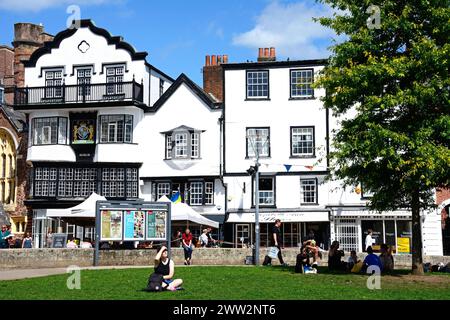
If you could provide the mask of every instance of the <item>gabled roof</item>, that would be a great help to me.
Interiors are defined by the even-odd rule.
[[[217,110],[222,108],[222,103],[214,100],[212,96],[208,95],[203,89],[196,84],[183,73],[182,73],[163,95],[159,98],[151,108],[149,108],[147,112],[157,112],[160,107],[174,94],[179,87],[183,84],[187,85],[209,108],[213,110]]]
[[[84,19],[82,20],[78,20],[73,22],[79,22],[81,28],[88,28],[95,34],[102,36],[106,39],[108,44],[114,44],[117,49],[123,49],[127,51],[130,55],[133,60],[144,60],[148,54],[147,52],[136,52],[133,46],[123,40],[123,38],[119,36],[113,36],[106,30],[95,26],[92,20],[88,19]],[[34,51],[29,60],[23,62],[26,67],[35,67],[37,60],[42,56],[46,54],[51,53],[51,50],[55,48],[59,48],[60,44],[63,40],[72,36],[77,30],[77,28],[67,29],[60,32],[56,35],[52,41],[48,41],[44,43],[44,46]]]
[[[200,132],[198,131],[204,132],[205,130],[194,129],[194,128],[183,125],[180,126],[167,131],[161,132],[161,134],[168,134],[177,131],[181,131],[196,132]]]

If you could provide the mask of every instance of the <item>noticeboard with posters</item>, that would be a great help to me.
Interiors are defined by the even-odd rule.
[[[99,210],[100,241],[166,241],[169,233],[168,224],[170,220],[167,206],[158,203],[154,205],[152,210],[147,203],[147,207],[138,205],[134,206],[128,205],[127,208],[120,208],[120,206],[105,208]]]
[[[123,240],[122,228],[123,214],[123,210],[101,210],[101,240],[115,240],[119,241]]]
[[[145,212],[138,210],[125,210],[124,213],[124,240],[132,240],[137,241],[145,239],[144,235],[145,231]]]
[[[146,240],[153,241],[164,240],[167,236],[167,211],[155,210],[147,210],[146,213]]]

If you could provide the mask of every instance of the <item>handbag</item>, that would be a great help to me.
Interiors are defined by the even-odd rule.
[[[276,247],[270,247],[268,251],[268,256],[273,259],[277,258],[279,251],[280,250]]]

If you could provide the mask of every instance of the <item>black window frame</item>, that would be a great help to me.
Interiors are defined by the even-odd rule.
[[[186,141],[187,145],[186,146],[186,157],[182,157],[170,156],[169,158],[168,139],[170,136],[171,140],[170,142],[171,146],[171,154],[175,155],[173,151],[174,147],[175,147],[175,143],[173,139],[173,132],[169,132],[164,134],[164,139],[165,151],[164,160],[197,160],[201,159],[201,137],[202,131],[198,130],[193,131],[181,131],[176,133],[183,134],[188,134]],[[192,139],[195,134],[199,135],[198,136],[198,156],[193,158],[192,154],[193,150],[192,145]]]
[[[31,136],[30,138],[31,146],[40,146],[61,145],[68,145],[70,130],[69,125],[69,117],[55,116],[52,116],[48,117],[38,117],[32,118],[31,125],[31,131],[30,129]],[[56,143],[47,143],[49,144],[37,143],[35,142],[35,138],[36,120],[39,119],[54,119],[52,118],[57,118],[57,120]],[[59,132],[61,118],[66,120],[66,127],[65,142],[63,143],[59,143]],[[50,140],[52,140],[52,136],[50,136]]]
[[[289,86],[290,100],[306,100],[315,99],[315,89],[312,87],[314,83],[314,68],[296,68],[294,69],[290,69],[289,74]],[[311,71],[312,73],[312,80],[311,84],[312,94],[311,96],[301,95],[297,96],[293,96],[292,91],[292,84],[293,86],[292,79],[292,73],[299,71]]]
[[[314,178],[300,178],[300,206],[305,206],[318,205],[319,187],[318,178],[316,177]],[[313,202],[303,202],[304,197],[303,199],[302,181],[307,181],[310,180],[314,180],[315,182],[315,201]]]
[[[122,180],[124,184],[124,197],[105,195],[109,199],[135,199],[139,198],[139,168],[132,166],[115,166],[117,165],[95,166],[84,165],[78,166],[64,166],[59,164],[57,165],[41,166],[41,165],[34,167],[30,176],[30,188],[29,193],[33,198],[40,199],[73,199],[88,198],[93,190],[98,194],[103,195],[103,183],[112,181],[103,179],[103,169],[124,169],[124,176]],[[39,181],[48,182],[53,181],[55,184],[55,195],[43,195],[36,195],[36,182]],[[84,195],[75,195],[75,183],[81,182],[81,187],[86,180],[83,171],[87,168],[89,177],[88,182],[94,184],[94,189],[90,184],[88,194]],[[70,195],[65,191],[63,196],[60,191],[61,188],[60,181],[67,181],[70,186]],[[36,174],[38,169],[44,170],[47,169],[49,173],[49,178],[42,177],[41,179],[36,179]],[[71,177],[62,179],[61,175],[61,170],[66,170],[71,168]],[[50,173],[52,169],[56,169],[56,174],[55,179],[50,179]],[[81,178],[77,180],[75,172],[76,169],[81,170]],[[131,180],[128,176],[128,170],[130,170]],[[63,188],[67,188],[66,184]],[[135,196],[132,195],[135,191]]]
[[[98,116],[98,127],[97,131],[98,140],[97,144],[133,144],[134,132],[134,115],[130,114],[103,114]],[[102,118],[106,117],[110,117],[112,116],[122,116],[123,118],[123,124],[124,122],[122,141],[117,141],[113,142],[109,141],[109,130],[107,134],[107,139],[108,141],[102,141]],[[126,121],[126,117],[131,117],[131,126],[130,141],[125,141],[126,133],[126,127],[127,123]],[[108,128],[110,123],[109,121],[105,123],[108,123]],[[116,129],[117,131],[117,126]]]
[[[246,127],[245,135],[246,143],[246,155],[245,159],[250,159],[257,156],[255,155],[251,157],[249,155],[249,149],[248,134],[248,130],[255,129],[267,129],[268,131],[268,155],[266,156],[259,156],[260,159],[266,159],[271,158],[271,140],[270,127]]]
[[[272,179],[273,191],[273,204],[259,204],[259,207],[270,208],[276,208],[276,177],[278,176],[274,175],[260,174],[259,177],[260,180],[269,178]],[[255,200],[255,175],[253,175],[252,178],[252,204],[251,208],[255,208],[256,205]],[[261,189],[258,190],[261,192]]]
[[[314,158],[316,157],[316,153],[315,132],[315,126],[291,126],[290,129],[290,157],[293,158],[301,158],[305,159],[306,158]],[[312,147],[312,155],[299,155],[293,154],[293,130],[295,129],[312,129],[313,144]]]
[[[247,71],[246,69],[245,80],[245,84],[246,101],[263,101],[270,100],[270,70],[268,69],[248,69]],[[267,74],[267,97],[261,96],[254,97],[250,97],[248,94],[249,91],[248,76],[249,73],[255,73],[257,72],[266,72]]]

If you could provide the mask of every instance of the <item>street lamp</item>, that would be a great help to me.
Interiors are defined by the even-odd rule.
[[[260,165],[259,161],[261,148],[265,146],[268,140],[266,136],[265,141],[262,141],[261,136],[259,131],[255,130],[255,134],[249,134],[247,137],[249,140],[256,157],[255,160],[255,165],[250,167],[247,171],[251,176],[255,175],[255,236],[255,240],[254,265],[259,266],[260,235],[259,214],[259,169]]]

